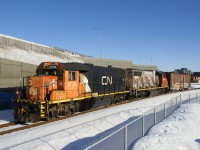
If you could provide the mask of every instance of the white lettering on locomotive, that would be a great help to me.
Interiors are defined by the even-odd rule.
[[[112,76],[110,77],[106,76],[102,76],[102,85],[108,85],[108,84],[112,85]]]

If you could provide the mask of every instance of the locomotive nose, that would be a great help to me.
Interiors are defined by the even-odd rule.
[[[27,84],[28,86],[26,94],[27,92],[27,98],[32,101],[34,102],[35,101],[44,101],[47,96],[48,96],[48,101],[50,96],[50,95],[52,91],[53,90],[57,90],[57,76],[32,76],[34,77],[29,77],[29,80]],[[31,81],[31,85],[30,83],[29,81]]]

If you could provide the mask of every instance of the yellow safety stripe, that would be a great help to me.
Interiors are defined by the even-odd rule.
[[[141,91],[150,90],[154,90],[161,89],[168,88],[167,85],[166,87],[162,87],[150,88],[139,89],[136,91]]]
[[[117,94],[122,94],[129,93],[129,91],[125,91],[123,92],[118,92],[107,94],[103,94],[96,96],[92,96],[95,97],[105,96]]]
[[[123,92],[119,92],[107,94],[103,94],[95,96],[89,96],[77,98],[72,99],[58,100],[49,101],[49,104],[53,104],[67,102],[74,101],[83,100],[88,98],[97,97],[106,96],[110,95],[119,94],[129,93],[129,91],[125,91]]]

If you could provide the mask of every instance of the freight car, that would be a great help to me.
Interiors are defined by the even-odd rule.
[[[154,96],[159,94],[168,92],[169,88],[168,87],[168,82],[166,76],[166,74],[162,72],[158,72],[153,70],[145,70],[129,68],[130,69],[126,69],[126,83],[129,90],[132,98],[138,98],[143,97]]]
[[[66,63],[44,62],[38,66],[36,71],[37,75],[33,76],[27,77],[26,82],[26,90],[24,94],[21,90],[17,91],[17,98],[14,107],[14,118],[21,122],[34,122],[38,121],[43,118],[51,118],[56,117],[60,115],[71,115],[71,113],[76,112],[80,110],[84,110],[111,104],[123,101],[129,92],[125,87],[125,69],[115,68],[110,66],[106,67],[95,66],[91,64],[70,63]]]
[[[177,71],[171,72],[166,72],[166,75],[169,83],[169,87],[170,91],[182,90],[186,90],[190,88],[191,84],[191,73],[179,71],[175,70]]]

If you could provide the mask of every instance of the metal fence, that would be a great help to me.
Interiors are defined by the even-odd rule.
[[[156,124],[160,122],[170,115],[171,114],[182,104],[189,103],[200,102],[200,94],[188,94],[186,95],[180,95],[164,103],[157,106],[136,119],[135,118],[129,119],[129,121],[124,125],[120,127],[120,126],[113,132],[106,135],[107,136],[98,137],[93,141],[90,143],[80,148],[80,149],[89,150],[103,150],[108,149],[123,150],[128,150],[132,149],[137,140],[146,135],[147,135],[149,130]]]

